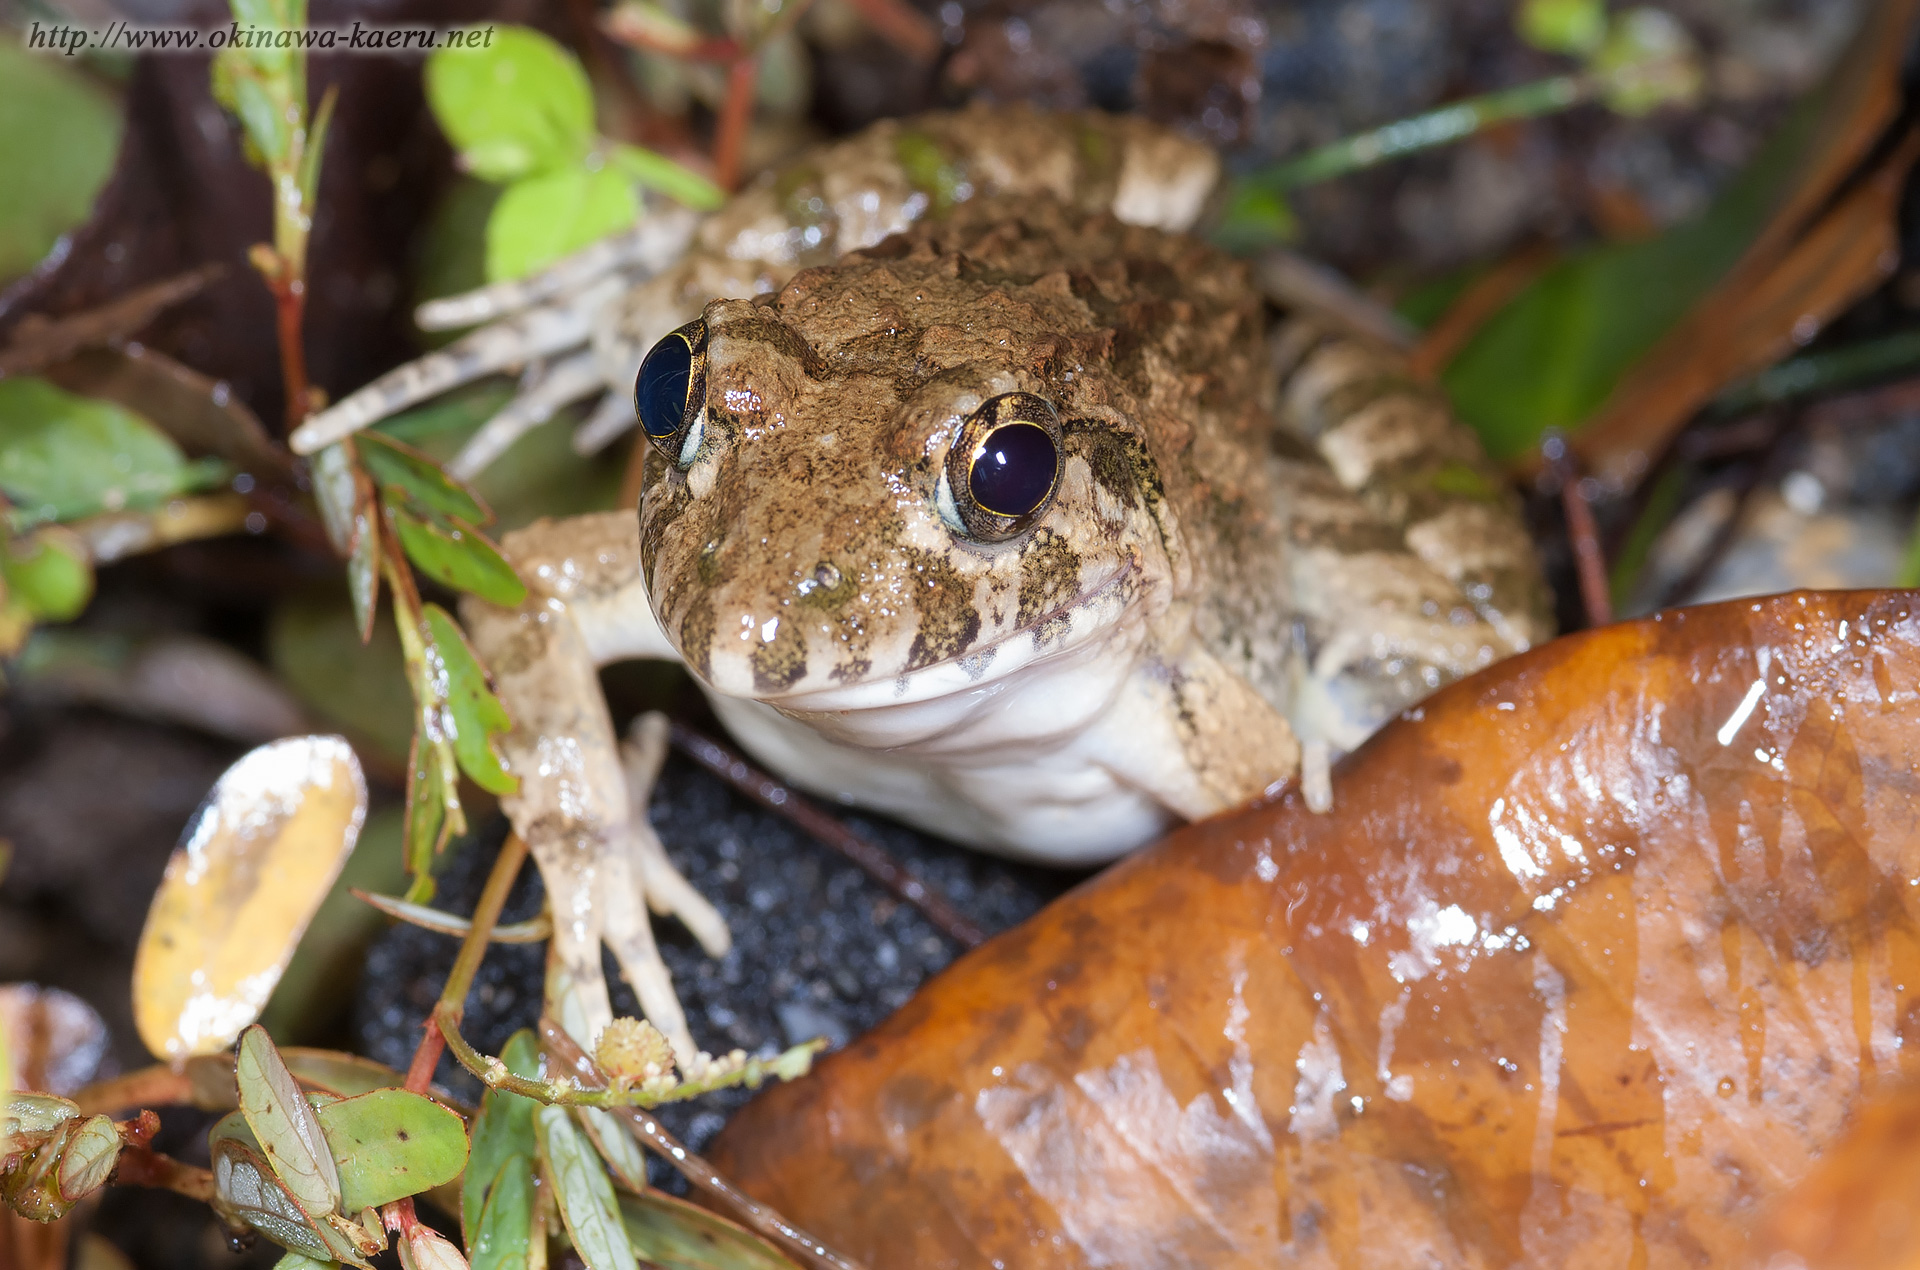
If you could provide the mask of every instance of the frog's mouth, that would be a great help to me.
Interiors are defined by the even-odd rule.
[[[958,655],[901,674],[796,690],[779,694],[756,694],[758,699],[791,715],[839,714],[914,705],[944,699],[967,699],[979,702],[1006,689],[1013,680],[1046,670],[1056,663],[1080,660],[1109,642],[1116,633],[1143,625],[1128,618],[1136,612],[1142,573],[1137,561],[1127,560],[1107,578],[991,642]]]

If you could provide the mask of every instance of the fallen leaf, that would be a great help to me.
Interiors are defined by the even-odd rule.
[[[107,1027],[96,1010],[83,999],[61,989],[26,983],[0,984],[0,1043],[7,1051],[0,1068],[12,1073],[13,1087],[68,1097],[92,1080],[108,1050]]]
[[[136,954],[133,989],[135,1020],[143,1041],[155,1055],[171,1061],[224,1049],[263,1009],[301,935],[352,849],[365,815],[367,793],[358,762],[343,739],[331,736],[304,736],[277,741],[255,749],[227,770],[188,826],[154,897]]]
[[[1808,1173],[1862,1096],[1912,1064],[1920,1033],[1920,672],[1920,594],[1798,593],[1680,611],[1564,637],[1451,686],[1389,725],[1337,768],[1331,814],[1311,815],[1294,787],[1273,803],[1192,826],[1116,867],[956,964],[891,1019],[801,1080],[765,1091],[723,1131],[711,1158],[750,1192],[873,1267],[1237,1265],[1740,1265],[1765,1206]]]
[[[1795,1270],[1916,1270],[1920,1265],[1920,1207],[1913,1202],[1920,1193],[1920,1084],[1910,1080],[1863,1104],[1840,1140],[1830,1146],[1812,1170],[1777,1206],[1763,1226],[1759,1249],[1749,1262],[1755,1269],[1791,1267]]]

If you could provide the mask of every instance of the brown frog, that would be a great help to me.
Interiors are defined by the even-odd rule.
[[[630,792],[594,668],[625,656],[683,659],[741,744],[793,783],[984,849],[1062,864],[1104,861],[1297,775],[1324,806],[1329,760],[1427,692],[1548,635],[1545,586],[1509,497],[1468,431],[1386,351],[1311,313],[1275,319],[1245,266],[1187,234],[1220,176],[1211,151],[1138,120],[996,108],[884,123],[790,164],[700,226],[676,256],[657,225],[603,256],[591,323],[592,357],[623,388],[650,445],[640,509],[533,525],[503,543],[534,593],[517,613],[470,602],[463,613],[517,725],[503,747],[522,788],[504,804],[545,872],[557,917],[551,995],[576,1009],[569,1025],[587,1037],[608,1017],[597,944],[610,941],[655,1021],[690,1045],[640,905],[642,894],[724,947],[725,930],[668,866]],[[425,362],[310,423],[307,444],[447,377]],[[551,279],[467,302],[465,314],[533,304],[516,322],[522,337],[558,312]],[[482,365],[485,331],[447,356]]]

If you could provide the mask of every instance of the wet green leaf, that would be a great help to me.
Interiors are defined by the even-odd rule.
[[[213,1208],[226,1220],[244,1222],[283,1247],[321,1262],[342,1261],[359,1266],[367,1265],[363,1249],[370,1251],[378,1242],[337,1213],[323,1219],[307,1213],[271,1170],[249,1135],[232,1132],[229,1122],[238,1118],[238,1112],[219,1123],[209,1138],[216,1197]]]
[[[358,495],[354,474],[355,442],[349,439],[320,449],[309,461],[314,497],[330,542],[337,553],[345,555],[352,549],[354,531],[354,513]]]
[[[644,1153],[638,1143],[619,1118],[604,1109],[580,1106],[576,1111],[580,1124],[620,1185],[629,1192],[640,1193],[646,1191],[646,1162]]]
[[[639,1196],[620,1196],[621,1216],[633,1248],[645,1262],[665,1270],[799,1270],[795,1263],[759,1236],[710,1211],[655,1190]]]
[[[320,1121],[262,1027],[255,1023],[242,1034],[236,1064],[236,1077],[241,1111],[276,1175],[308,1214],[316,1218],[342,1210],[342,1181]]]
[[[487,536],[463,521],[451,520],[445,524],[421,518],[406,508],[387,503],[388,520],[408,558],[424,573],[452,589],[469,592],[502,607],[516,608],[525,598],[527,588]]]
[[[60,235],[82,224],[111,170],[121,134],[120,112],[110,97],[65,59],[28,53],[11,31],[0,42],[0,172],[8,175],[0,184],[0,282],[21,275],[47,255]]]
[[[518,180],[504,190],[490,217],[487,230],[486,271],[489,282],[524,277],[609,234],[631,227],[640,217],[640,206],[627,175],[609,166],[593,170],[583,166],[533,175]]]
[[[497,1183],[502,1170],[515,1156],[531,1160],[535,1150],[533,1116],[538,1104],[522,1096],[499,1090],[490,1090],[484,1095],[472,1132],[471,1150],[462,1184],[461,1205],[462,1228],[471,1243],[476,1238],[489,1189]],[[531,1078],[539,1077],[538,1045],[531,1031],[522,1029],[511,1036],[501,1056],[511,1072]]]
[[[392,498],[397,494],[418,504],[422,510],[436,512],[478,525],[491,520],[491,513],[465,485],[451,477],[430,457],[391,437],[367,431],[359,436],[361,460],[370,476]]]
[[[326,1270],[332,1263],[325,1261],[320,1261],[288,1249],[274,1266],[274,1270]]]
[[[354,1213],[430,1189],[458,1177],[467,1160],[466,1128],[457,1114],[426,1096],[401,1089],[382,1089],[329,1104],[318,1111],[318,1120],[338,1167],[343,1209]]]
[[[699,210],[711,210],[723,205],[726,196],[724,191],[708,178],[685,166],[652,151],[621,143],[611,147],[611,158],[631,180],[643,187],[656,190],[689,207]]]
[[[535,1114],[536,1138],[554,1184],[557,1205],[569,1236],[589,1270],[635,1270],[636,1264],[610,1181],[599,1158],[565,1106],[540,1107]]]
[[[512,724],[508,713],[488,686],[486,675],[453,617],[436,604],[425,605],[426,622],[443,671],[447,704],[455,725],[452,742],[461,770],[483,788],[495,794],[509,794],[518,788],[517,780],[504,769],[493,746],[494,739],[510,730]]]
[[[48,527],[26,539],[0,545],[0,579],[4,580],[6,595],[24,607],[31,618],[37,621],[66,621],[78,616],[84,609],[94,590],[94,573],[84,545],[70,533],[57,527]]]
[[[593,106],[590,86],[578,59],[550,38],[527,27],[505,25],[494,28],[490,47],[478,49],[442,49],[429,56],[426,66],[426,90],[433,113],[468,169],[488,180],[505,181],[583,161],[593,141]]]
[[[116,404],[69,394],[43,379],[22,375],[0,380],[0,489],[15,505],[16,528],[48,520],[70,520],[104,511],[153,507],[172,497],[218,482],[226,468],[218,461],[188,462],[171,439],[150,423]]]
[[[526,1265],[528,1245],[531,1239],[534,1198],[532,1154],[510,1156],[498,1170],[476,1224],[470,1227],[469,1248],[471,1270],[512,1270]]]
[[[416,733],[408,764],[409,777],[406,811],[405,847],[408,871],[413,880],[406,894],[408,901],[424,903],[433,896],[432,864],[456,828],[449,810],[443,774],[444,768],[434,743],[423,744]]]
[[[333,1050],[289,1046],[281,1048],[280,1053],[288,1068],[303,1085],[311,1086],[344,1099],[386,1088],[397,1087],[403,1082],[403,1074],[385,1065],[361,1056]]]
[[[306,111],[304,54],[291,47],[279,48],[264,40],[259,47],[232,45],[215,54],[210,88],[215,99],[242,122],[250,157],[262,166],[280,165],[293,156]],[[290,29],[305,26],[306,10],[304,0],[231,0],[236,21],[254,28]]]

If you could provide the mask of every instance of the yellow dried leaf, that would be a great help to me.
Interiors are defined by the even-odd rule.
[[[264,1007],[300,938],[350,853],[366,814],[366,788],[359,764],[343,738],[309,735],[277,741],[251,751],[225,773],[186,830],[151,905],[134,965],[135,1018],[142,1038],[155,1055],[172,1060],[224,1050]]]

